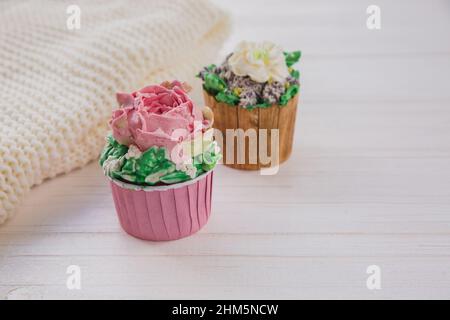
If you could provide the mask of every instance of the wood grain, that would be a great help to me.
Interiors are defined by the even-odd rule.
[[[238,106],[233,106],[220,102],[216,101],[214,97],[203,91],[205,104],[211,108],[215,114],[214,123],[214,127],[223,133],[222,147],[225,151],[224,164],[232,168],[244,170],[258,170],[265,167],[276,166],[286,161],[290,156],[292,149],[298,100],[298,94],[288,102],[287,106],[280,106],[275,104],[265,108],[257,108],[249,110]],[[279,134],[272,139],[273,130],[277,130]],[[226,158],[232,149],[235,156]],[[230,130],[235,131],[235,135],[229,135]],[[260,161],[260,154],[264,155],[263,161]],[[260,152],[260,146],[264,151]],[[276,147],[272,151],[272,146]],[[265,132],[263,134],[260,129]]]
[[[279,155],[279,148],[272,151],[272,133],[271,128],[279,128],[279,115],[280,111],[278,107],[272,107],[268,108],[262,108],[258,109],[259,111],[259,119],[258,128],[267,130],[267,136],[266,143],[262,142],[259,142],[258,155],[260,151],[264,154],[267,154],[268,158],[272,158],[277,151]],[[270,166],[270,161],[266,161],[268,160],[259,158],[259,166],[264,168]],[[264,151],[267,150],[267,153]]]
[[[222,151],[223,158],[223,162],[236,162],[237,160],[236,156],[237,152],[236,144],[229,146],[229,150],[227,149],[226,140],[226,129],[234,130],[238,128],[238,121],[237,110],[236,108],[223,103],[218,103],[213,96],[211,96],[205,91],[203,91],[204,101],[205,105],[211,108],[214,113],[214,122],[213,127],[221,131],[222,135],[220,140],[221,144],[219,145]]]
[[[382,13],[382,29],[375,31],[366,29],[367,3],[356,1],[284,1],[231,0],[216,2],[234,15],[234,32],[217,59],[218,64],[239,40],[273,40],[288,50],[302,49],[303,55],[299,65],[302,82],[301,97],[290,159],[281,166],[277,174],[263,176],[254,171],[235,170],[220,164],[215,171],[212,209],[208,224],[198,234],[180,241],[154,244],[134,239],[123,232],[118,222],[107,181],[95,162],[75,172],[48,181],[33,190],[13,219],[0,228],[0,299],[106,299],[274,299],[450,299],[450,293],[450,89],[450,42],[446,41],[450,27],[450,13],[447,0],[417,1],[377,1]],[[66,268],[74,263],[82,268],[82,290],[68,290]],[[368,290],[366,268],[373,263],[381,267],[382,290]],[[260,116],[276,121],[274,116],[260,111]],[[201,83],[197,92],[201,97]]]
[[[279,134],[280,148],[279,153],[280,163],[282,163],[288,159],[292,151],[293,146],[294,142],[294,136],[295,124],[297,113],[297,108],[299,97],[298,93],[292,100],[290,100],[286,106],[279,108],[278,122]]]
[[[259,125],[259,110],[255,109],[251,110],[247,110],[241,107],[235,106],[237,110],[237,122],[239,131],[235,142],[236,146],[236,163],[226,163],[224,164],[236,169],[247,170],[254,170],[259,168],[258,159],[258,153],[259,139],[258,135]],[[238,141],[243,141],[244,144],[241,148]],[[229,139],[225,139],[225,145],[229,143]],[[229,126],[226,123],[225,126]]]

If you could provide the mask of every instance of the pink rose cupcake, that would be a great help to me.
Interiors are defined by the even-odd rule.
[[[173,240],[188,236],[198,231],[208,220],[211,209],[211,202],[213,169],[220,158],[220,154],[216,143],[213,139],[213,113],[207,106],[201,110],[197,108],[187,94],[190,88],[184,83],[173,81],[150,86],[129,94],[117,93],[117,98],[120,108],[114,111],[110,123],[112,134],[107,137],[107,143],[101,155],[100,162],[105,174],[109,178],[117,213],[122,227],[127,233],[138,238],[157,241],[166,240]]]

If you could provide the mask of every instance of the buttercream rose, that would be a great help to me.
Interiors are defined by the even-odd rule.
[[[269,42],[255,43],[256,42],[241,41],[229,59],[228,62],[233,73],[239,76],[248,76],[253,80],[257,82],[262,83],[272,80],[284,83],[289,74],[288,68],[287,68],[283,51],[279,46]]]
[[[197,132],[201,132],[205,128],[209,126],[208,120],[204,119],[202,112],[197,108],[188,96],[186,87],[178,81],[165,82],[160,85],[152,85],[130,94],[121,93],[117,94],[117,101],[121,107],[114,111],[110,123],[115,140],[124,145],[135,144],[141,151],[145,151],[153,146],[164,147],[170,152],[177,144],[193,138]]]

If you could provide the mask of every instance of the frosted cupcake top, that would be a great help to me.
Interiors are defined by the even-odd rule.
[[[283,106],[299,92],[299,71],[291,68],[301,57],[301,51],[285,52],[278,46],[269,42],[258,43],[242,41],[220,66],[212,65],[205,67],[198,75],[203,81],[203,87],[209,94],[214,95],[217,101],[240,106],[247,109],[252,109],[256,107],[266,107],[276,104]]]
[[[113,133],[107,137],[107,143],[101,155],[100,162],[106,175],[112,178],[139,185],[171,184],[190,180],[213,168],[219,159],[220,155],[217,145],[213,140],[213,133],[212,129],[213,117],[212,111],[206,107],[202,110],[196,107],[187,94],[190,89],[186,84],[175,81],[148,86],[131,94],[117,93],[117,100],[120,108],[114,111],[109,123]]]

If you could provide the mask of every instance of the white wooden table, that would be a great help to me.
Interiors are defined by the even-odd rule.
[[[196,235],[179,241],[163,243],[143,242],[127,235],[119,228],[107,182],[97,164],[93,163],[83,169],[47,182],[34,189],[15,217],[0,229],[0,298],[202,298],[450,298],[450,4],[446,1],[332,1],[324,2],[274,1],[263,6],[261,1],[221,1],[235,16],[234,34],[221,53],[229,52],[239,39],[274,40],[289,50],[302,49],[302,91],[293,155],[276,176],[261,176],[257,173],[237,171],[221,166],[216,169],[212,216],[207,226]],[[366,26],[366,8],[370,3],[381,7],[381,30],[368,30]],[[81,290],[68,290],[66,269],[70,264],[81,267]],[[368,290],[366,267],[377,264],[381,270],[381,290]]]

